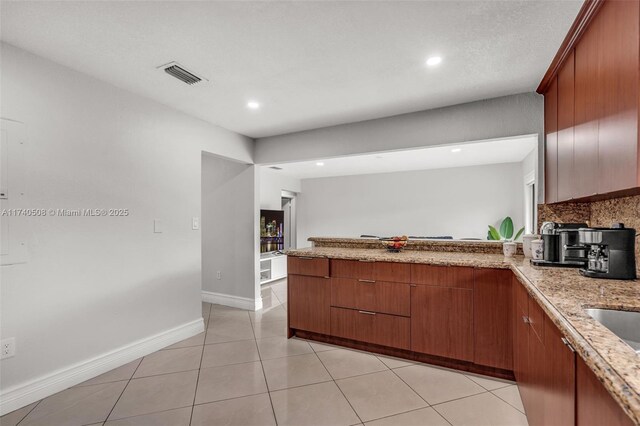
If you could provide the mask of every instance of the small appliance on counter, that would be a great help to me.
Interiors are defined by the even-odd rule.
[[[587,251],[587,264],[579,270],[581,274],[588,277],[612,279],[636,279],[635,249],[636,229],[627,228],[621,223],[614,223],[611,228],[584,228],[579,230],[579,242]]]
[[[569,223],[543,222],[540,232],[543,243],[543,259],[532,259],[531,263],[536,266],[580,267],[584,267],[587,261],[586,250],[585,246],[579,243],[578,230],[587,227],[587,223]]]

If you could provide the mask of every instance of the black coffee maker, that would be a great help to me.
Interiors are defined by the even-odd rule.
[[[585,266],[586,262],[586,251],[585,246],[581,245],[578,240],[578,229],[587,227],[587,223],[570,223],[544,222],[541,227],[540,232],[543,243],[543,260],[531,260],[531,263],[537,266],[581,267]]]
[[[597,278],[620,279],[636,279],[635,247],[636,233],[635,229],[627,228],[621,223],[615,223],[609,228],[584,228],[579,230],[579,243],[587,249],[587,265],[579,271],[584,276]]]

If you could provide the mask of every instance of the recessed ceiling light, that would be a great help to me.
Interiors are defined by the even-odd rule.
[[[316,162],[316,165],[319,166],[324,166],[324,162]]]
[[[442,62],[442,58],[439,56],[432,56],[427,59],[426,64],[429,66],[434,66],[439,64]]]
[[[250,109],[256,110],[260,108],[260,103],[256,101],[250,101],[247,103],[247,107]]]
[[[457,153],[462,151],[462,149],[460,148],[455,148],[450,151],[453,153]]]

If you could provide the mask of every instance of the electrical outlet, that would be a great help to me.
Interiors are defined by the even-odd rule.
[[[217,279],[220,280],[221,280],[221,271],[217,271],[216,276]]]
[[[16,348],[15,338],[11,337],[13,338],[8,338],[1,341],[0,344],[1,351],[0,354],[0,359],[10,358],[11,357],[15,356],[15,352]]]

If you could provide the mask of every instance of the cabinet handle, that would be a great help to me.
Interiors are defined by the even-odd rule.
[[[362,314],[371,315],[376,315],[376,313],[368,311],[364,311],[360,310],[358,312]]]
[[[364,263],[374,263],[377,261],[373,260],[360,259],[357,261]]]
[[[377,282],[375,280],[359,279],[358,280],[359,282],[364,283],[373,283]]]
[[[576,352],[575,349],[565,337],[562,337],[561,340],[565,346],[566,345],[571,351],[571,352],[575,353]]]
[[[307,257],[299,256],[298,259],[305,260],[312,260],[315,258],[311,257]]]
[[[526,316],[522,316],[522,319],[525,324],[531,324],[531,320]]]
[[[414,284],[410,284],[410,287],[416,287],[418,286]]]

